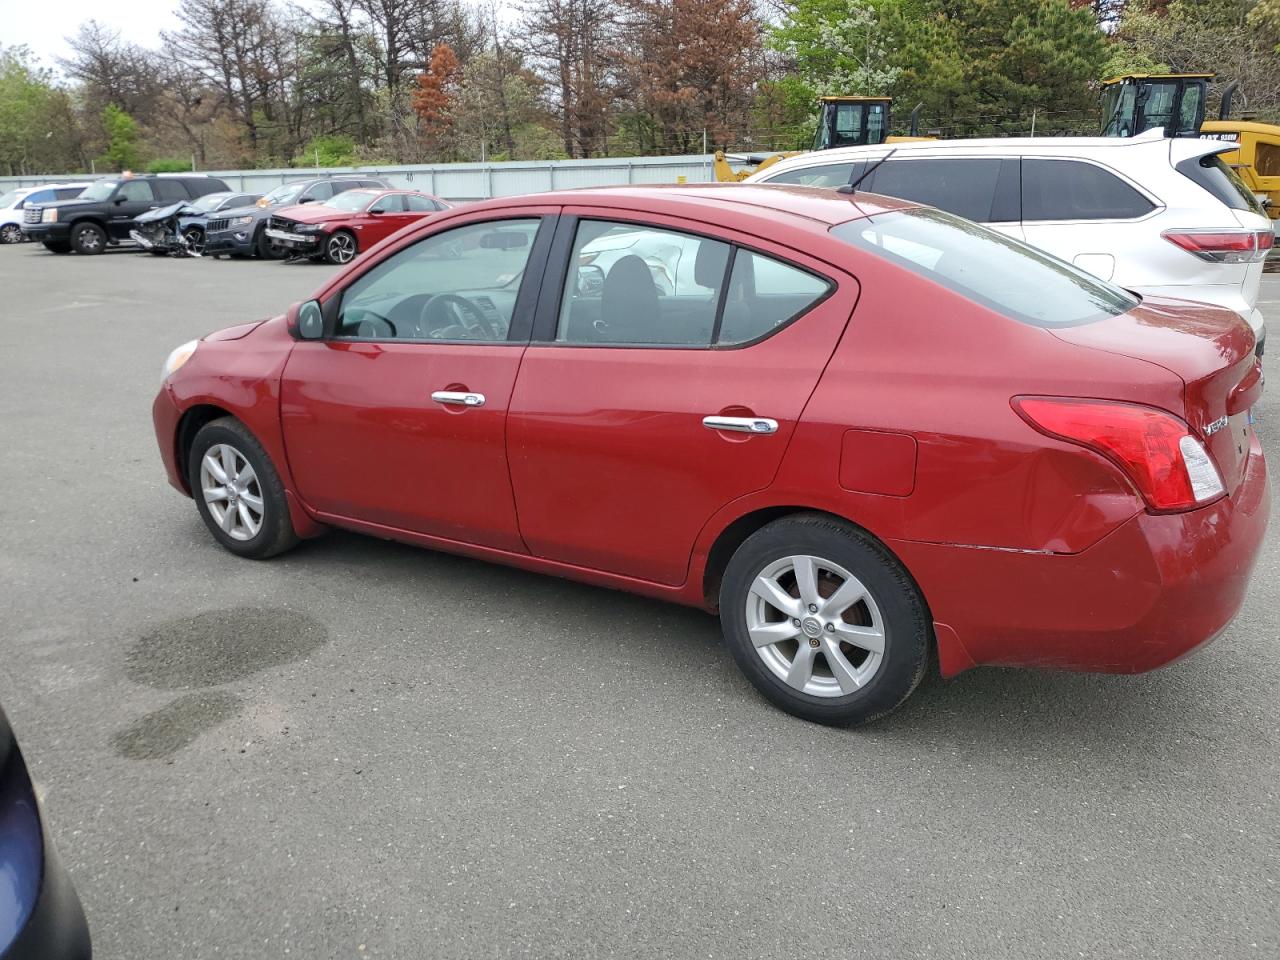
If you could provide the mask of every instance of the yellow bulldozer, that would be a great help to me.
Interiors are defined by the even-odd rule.
[[[1217,120],[1205,120],[1208,85],[1214,74],[1153,74],[1135,73],[1109,79],[1103,83],[1103,136],[1128,137],[1160,126],[1169,137],[1205,137],[1235,144],[1236,150],[1221,154],[1223,161],[1233,166],[1244,182],[1263,204],[1272,220],[1280,227],[1280,125],[1229,119],[1237,84],[1233,83],[1224,88]]]
[[[843,96],[824,96],[819,99],[820,115],[812,149],[819,150],[848,146],[900,142],[929,139],[918,135],[919,104],[911,113],[909,136],[889,136],[892,98],[886,97]],[[737,182],[782,160],[806,151],[796,151],[746,155],[728,155],[723,151],[717,151],[713,162],[716,182]],[[750,168],[736,170],[730,165],[733,161],[750,163]]]

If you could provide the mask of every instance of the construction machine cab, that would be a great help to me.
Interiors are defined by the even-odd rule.
[[[838,147],[882,144],[887,138],[889,131],[891,99],[887,97],[825,96],[820,98],[820,119],[813,146],[814,151]]]
[[[1208,83],[1215,74],[1135,74],[1115,77],[1102,82],[1102,136],[1131,137],[1151,129],[1162,128],[1167,137],[1198,137],[1204,119]]]

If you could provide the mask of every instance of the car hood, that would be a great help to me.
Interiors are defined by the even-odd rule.
[[[176,214],[193,215],[202,215],[202,211],[192,206],[186,201],[182,201],[160,207],[141,214],[134,218],[136,223],[140,224],[164,220]]]
[[[206,341],[228,341],[242,339],[254,331],[269,318],[267,318],[231,326],[215,331],[201,338]]]
[[[318,223],[350,218],[353,214],[348,211],[341,210],[318,203],[312,203],[279,208],[273,211],[273,215],[300,223]]]

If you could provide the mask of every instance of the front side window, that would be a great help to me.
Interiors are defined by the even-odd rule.
[[[1023,159],[1022,164],[1022,217],[1024,221],[1063,221],[1136,219],[1149,213],[1156,208],[1147,198],[1115,175],[1094,164],[1079,161],[1048,159]]]
[[[541,220],[532,218],[486,222],[462,226],[428,237],[374,266],[351,284],[342,294],[336,337],[349,339],[506,342],[524,270]]]
[[[304,192],[304,197],[317,202],[324,202],[334,195],[334,187],[327,181],[322,181],[314,184]]]
[[[1263,177],[1275,177],[1280,176],[1280,144],[1260,143],[1255,146],[1255,170],[1257,175]]]
[[[978,222],[1016,221],[1018,217],[1018,161],[995,158],[924,158],[890,160],[877,167],[869,180],[861,186],[872,192],[933,206]]]
[[[145,181],[131,180],[123,183],[117,196],[131,202],[143,202],[155,199],[151,184]]]
[[[264,205],[274,206],[294,203],[299,198],[304,185],[297,183],[283,185],[272,190],[262,198]]]
[[[20,190],[12,190],[0,195],[0,209],[7,209],[14,208],[18,203]]]
[[[578,345],[621,344],[700,348],[741,345],[761,339],[814,306],[832,287],[829,282],[780,260],[717,240],[670,229],[607,221],[584,220],[578,225],[556,331],[556,342]]]
[[[402,212],[404,208],[404,200],[403,195],[397,194],[385,196],[375,202],[370,208],[370,212],[385,213],[395,213]]]
[[[1163,128],[1171,132],[1170,128],[1174,121],[1178,86],[1176,82],[1150,83],[1143,104],[1143,117],[1144,130]]]
[[[1019,322],[1045,327],[1067,326],[1118,315],[1134,308],[1140,302],[1127,292],[1038,250],[982,226],[941,211],[919,208],[879,214],[838,225],[830,230],[835,237],[905,268]]]

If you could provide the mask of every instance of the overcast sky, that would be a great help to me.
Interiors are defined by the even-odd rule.
[[[56,67],[56,58],[69,52],[64,37],[76,33],[80,23],[92,18],[120,32],[123,38],[141,45],[152,47],[158,45],[160,29],[174,29],[176,22],[172,14],[178,0],[39,0],[0,0],[0,44],[7,46],[28,45],[45,66]]]

